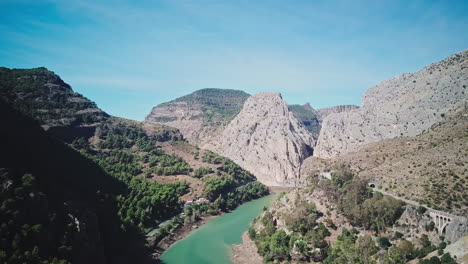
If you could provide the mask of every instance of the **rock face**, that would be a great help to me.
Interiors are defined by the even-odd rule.
[[[219,147],[220,140],[219,138],[225,126],[238,114],[249,95],[243,91],[224,89],[206,88],[166,103],[163,103],[153,108],[151,112],[145,119],[145,123],[157,123],[162,124],[179,129],[180,131],[188,141],[203,148],[215,150]]]
[[[303,160],[312,154],[314,143],[313,137],[288,109],[288,106],[279,93],[260,93],[248,98],[241,111],[229,124],[222,133],[222,140],[221,153],[230,158],[254,174],[260,182],[272,186],[294,186],[300,173],[300,166]]]
[[[447,225],[445,233],[445,238],[446,236],[447,241],[454,242],[461,238],[461,237],[466,236],[468,235],[468,219],[465,217],[455,217],[450,224]]]
[[[321,130],[314,155],[320,157],[329,158],[347,152],[354,151],[366,144],[379,141],[384,139],[402,136],[414,136],[421,133],[435,123],[442,120],[444,116],[467,103],[468,71],[468,49],[436,63],[430,65],[415,73],[403,74],[394,78],[384,81],[368,90],[363,97],[361,108],[346,112],[329,114],[323,121]]]
[[[320,131],[321,126],[321,122],[318,116],[318,113],[313,109],[309,103],[307,103],[303,105],[289,105],[289,111],[293,113],[295,117],[299,120],[312,135],[315,139],[317,139]]]
[[[318,109],[317,111],[317,115],[320,121],[321,120],[322,120],[329,115],[335,113],[339,113],[348,112],[354,110],[359,109],[359,106],[353,105],[339,105],[335,106]]]
[[[109,115],[97,107],[95,103],[77,93],[55,73],[43,67],[30,69],[11,69],[0,67],[0,98],[13,105],[17,106],[17,109],[27,115],[33,116],[41,125],[44,129],[70,127],[89,127],[96,123],[104,121],[108,119]]]

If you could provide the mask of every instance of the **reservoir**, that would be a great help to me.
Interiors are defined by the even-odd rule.
[[[247,231],[252,220],[261,214],[264,206],[268,207],[276,195],[271,193],[271,195],[243,204],[230,213],[224,215],[213,219],[193,232],[183,240],[177,242],[162,254],[161,259],[165,264],[182,264],[186,263],[195,264],[227,264],[232,263],[230,258],[231,254],[231,246],[234,244],[240,244],[242,241],[241,237],[243,232]]]

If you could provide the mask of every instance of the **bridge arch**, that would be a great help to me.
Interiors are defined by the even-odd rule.
[[[429,214],[432,218],[436,228],[437,228],[439,235],[443,235],[445,232],[446,227],[452,222],[453,218],[452,216],[447,214],[447,213],[436,211],[430,211]]]

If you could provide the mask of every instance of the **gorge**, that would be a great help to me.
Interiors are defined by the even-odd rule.
[[[77,263],[106,263],[149,262],[160,257],[168,263],[184,263],[189,258],[201,262],[230,262],[229,246],[240,243],[242,233],[248,231],[248,242],[256,247],[255,258],[274,261],[339,263],[345,252],[358,260],[363,257],[348,251],[351,247],[371,252],[364,258],[382,261],[397,256],[408,261],[427,258],[432,251],[441,251],[447,259],[457,255],[459,263],[467,254],[457,246],[468,235],[467,168],[468,123],[467,119],[468,51],[465,50],[412,74],[404,74],[381,83],[365,92],[361,106],[346,105],[316,109],[309,104],[289,106],[280,93],[268,92],[250,95],[242,91],[207,88],[154,107],[143,123],[109,115],[93,102],[76,92],[56,74],[45,68],[25,69],[0,68],[1,105],[3,126],[1,130],[2,149],[0,163],[1,195],[5,198],[0,213],[10,220],[1,226],[2,236],[16,243],[2,242],[9,258],[25,262],[62,260]],[[190,230],[208,218],[222,214],[163,252],[176,239],[178,230]],[[289,192],[268,197],[269,187],[287,187]],[[404,252],[401,244],[411,248],[410,253]],[[272,207],[262,210],[272,200]]]
[[[362,106],[339,106],[315,110],[309,104],[288,106],[279,93],[262,93],[238,99],[237,114],[221,122],[214,123],[204,122],[203,131],[217,131],[210,134],[197,133],[197,140],[208,142],[199,146],[229,157],[255,175],[259,181],[269,186],[283,186],[302,187],[286,196],[291,200],[293,195],[305,196],[304,200],[309,200],[311,194],[300,190],[305,187],[315,189],[320,195],[310,201],[316,205],[327,204],[317,213],[336,214],[335,222],[343,212],[330,211],[329,207],[337,206],[320,198],[327,191],[309,183],[310,174],[314,178],[324,173],[334,180],[343,166],[348,167],[353,175],[379,186],[375,191],[384,193],[405,201],[417,201],[424,206],[454,214],[458,220],[454,223],[448,223],[437,233],[428,234],[432,243],[443,243],[439,237],[447,237],[447,242],[453,243],[468,234],[467,202],[463,190],[467,188],[466,175],[466,165],[467,121],[468,50],[465,50],[426,67],[416,73],[404,74],[383,82],[364,93]],[[287,219],[286,215],[272,213],[292,206],[286,199],[282,206],[276,206],[271,210],[276,230],[291,230],[291,226],[283,224]],[[414,230],[426,233],[418,225],[429,225],[434,218],[427,212],[418,217],[413,227],[405,231]],[[411,210],[410,204],[400,208],[406,208],[400,220],[401,211],[391,222],[396,222],[392,232],[403,232],[396,228]],[[453,186],[437,190],[438,183],[443,181],[443,177],[453,177]],[[178,115],[177,105],[173,107],[171,125],[182,127],[176,120],[181,119]],[[155,107],[145,121],[151,123],[158,118],[157,112],[162,105]],[[256,224],[257,236],[265,227]],[[340,220],[343,226],[350,220],[345,218]],[[441,197],[449,197],[448,201],[441,202]],[[217,97],[221,95],[223,90],[216,90]],[[318,222],[333,220],[319,218]],[[418,241],[409,234],[410,241]],[[166,124],[161,118],[157,123]],[[200,90],[209,93],[215,90]],[[189,126],[196,131],[200,128]],[[445,176],[447,169],[451,174]],[[439,170],[439,164],[445,164]],[[175,101],[185,101],[181,98]]]

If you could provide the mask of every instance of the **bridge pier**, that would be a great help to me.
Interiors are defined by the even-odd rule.
[[[439,235],[443,235],[444,233],[445,228],[453,219],[453,217],[446,213],[442,212],[434,211],[432,211],[428,214],[432,217],[436,227],[437,227]]]

